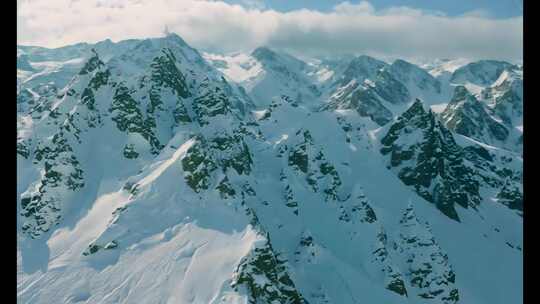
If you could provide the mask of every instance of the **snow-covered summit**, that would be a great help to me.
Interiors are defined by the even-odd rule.
[[[505,70],[513,69],[518,67],[507,62],[492,60],[480,60],[468,64],[456,69],[453,73],[451,81],[455,83],[463,84],[469,82],[476,85],[483,86],[489,85],[496,81]]]

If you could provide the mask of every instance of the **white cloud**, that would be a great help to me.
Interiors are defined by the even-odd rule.
[[[233,5],[218,1],[172,0],[18,0],[18,43],[54,47],[83,41],[94,42],[108,38],[115,40],[160,36],[166,25],[192,45],[199,48],[224,51],[250,50],[261,45],[285,49],[293,52],[317,55],[333,53],[361,53],[384,56],[435,58],[448,57],[518,59],[522,57],[523,18],[495,19],[477,12],[456,17],[449,17],[440,12],[429,12],[407,7],[395,7],[377,11],[369,2],[363,1],[358,4],[343,2],[329,12],[323,12],[305,9],[287,12],[281,12],[265,9],[259,0],[246,0],[249,5]]]

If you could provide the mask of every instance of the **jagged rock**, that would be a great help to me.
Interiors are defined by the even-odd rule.
[[[345,85],[354,79],[359,83],[363,83],[365,79],[372,78],[383,68],[388,65],[381,61],[368,56],[363,55],[355,58],[350,62],[346,69],[343,73],[343,77],[340,81],[341,85]]]
[[[389,290],[398,294],[406,297],[408,296],[407,291],[402,274],[396,266],[391,261],[387,247],[388,240],[385,232],[382,228],[377,235],[377,240],[372,253],[374,261],[379,267],[384,276],[384,281],[385,287]]]
[[[511,90],[507,90],[501,97],[496,98],[495,103],[494,112],[508,125],[512,125],[512,117],[522,117],[523,113],[523,103],[522,98],[519,97],[517,93]]]
[[[221,198],[226,199],[230,197],[234,197],[236,193],[227,176],[225,176],[220,182],[216,188],[220,193]]]
[[[509,132],[505,127],[490,116],[485,105],[480,102],[471,94],[467,90],[464,86],[459,86],[455,88],[453,98],[441,114],[442,120],[449,129],[459,134],[485,142],[490,143],[494,141],[504,141],[509,137]]]
[[[500,118],[505,125],[510,129],[519,128],[523,126],[523,81],[522,70],[515,69],[513,70],[506,70],[502,73],[497,81],[493,85],[482,90],[481,97],[492,107],[494,115]],[[523,144],[518,142],[520,147]]]
[[[82,253],[84,255],[82,256],[87,256],[95,254],[99,251],[103,249],[108,250],[114,249],[118,247],[118,242],[114,240],[104,245],[99,245],[94,243],[90,244],[86,250]]]
[[[86,62],[82,69],[80,70],[79,75],[85,75],[92,72],[100,67],[104,65],[104,64],[100,59],[95,49],[92,49],[92,57],[89,58]]]
[[[295,135],[302,133],[303,139],[297,144],[289,150],[288,165],[295,169],[295,170],[299,170],[304,173],[308,173],[308,166],[309,160],[308,151],[308,147],[312,142],[312,138],[309,131],[305,131],[299,130]]]
[[[455,70],[452,75],[451,80],[452,82],[462,84],[468,82],[481,86],[489,85],[496,81],[504,70],[508,69],[512,69],[515,67],[511,64],[506,62],[493,60],[482,60],[470,63]]]
[[[27,145],[26,145],[24,141],[18,141],[17,144],[17,154],[18,154],[27,159],[29,157],[30,153],[30,151]]]
[[[413,209],[412,203],[409,203],[400,221],[401,227],[399,245],[399,250],[405,255],[405,259],[408,269],[405,275],[417,296],[427,299],[437,300],[445,304],[458,303],[459,299],[459,294],[458,290],[455,286],[456,278],[455,274],[448,260],[448,256],[444,253],[435,240],[428,226],[421,223],[416,216]],[[409,294],[412,295],[413,291],[409,289]]]
[[[507,181],[502,188],[496,195],[497,200],[509,208],[512,209],[518,210],[518,214],[523,215],[523,194],[521,189],[514,183],[510,181]]]
[[[275,303],[298,304],[308,303],[297,290],[287,271],[287,269],[283,262],[276,256],[269,241],[267,240],[258,244],[251,250],[250,254],[242,259],[238,266],[233,278],[231,285],[237,291],[241,286],[247,290],[249,303],[255,304],[262,303]]]
[[[392,112],[382,104],[383,100],[384,101],[394,104],[404,103],[410,99],[409,93],[406,87],[400,82],[389,72],[387,64],[367,56],[361,56],[351,61],[349,65],[345,70],[342,77],[338,82],[339,85],[335,93],[330,97],[330,101],[322,109],[354,109],[362,116],[369,117],[379,125],[384,125],[394,118]]]
[[[173,114],[175,124],[186,123],[192,122],[183,100],[190,96],[189,90],[185,77],[176,64],[177,59],[171,49],[163,49],[161,55],[154,58],[151,64],[150,87],[148,95],[150,100],[150,104],[147,108],[149,119],[152,119],[152,124],[156,126],[156,120],[159,120],[159,113],[164,111],[162,97],[161,97],[166,90],[171,90],[175,97],[175,104]],[[153,115],[158,115],[157,118]]]
[[[209,123],[209,118],[219,115],[224,115],[230,112],[230,106],[231,108],[229,97],[225,93],[221,86],[212,82],[207,77],[201,84],[198,89],[198,96],[194,100],[194,110],[197,116],[197,120],[201,125],[205,125]],[[223,84],[226,84],[226,80],[222,78]]]
[[[187,183],[195,192],[199,192],[202,190],[208,189],[210,182],[211,173],[217,168],[216,164],[207,151],[207,145],[205,139],[199,138],[188,150],[185,156],[182,160],[182,167],[185,172],[185,179]]]
[[[368,89],[373,91],[380,97],[386,101],[394,104],[407,103],[410,99],[410,94],[408,90],[403,83],[397,80],[390,72],[385,69],[383,69],[377,73],[374,83],[370,84]]]
[[[185,77],[176,65],[177,59],[171,49],[162,49],[162,55],[155,58],[154,59],[151,65],[151,78],[153,85],[151,95],[155,98],[160,98],[154,94],[157,94],[156,90],[161,87],[168,88],[174,91],[179,98],[186,98],[190,96],[189,89]]]
[[[338,200],[338,189],[342,183],[338,173],[334,166],[327,160],[321,148],[315,145],[311,133],[307,130],[300,129],[296,133],[296,142],[289,150],[288,159],[288,163],[294,170],[299,171],[306,175],[306,182],[314,192],[322,191],[325,195],[325,201]]]
[[[252,162],[251,154],[248,147],[243,138],[242,130],[236,129],[231,134],[218,132],[212,136],[205,137],[200,134],[196,136],[196,143],[190,147],[182,160],[182,165],[183,169],[186,173],[185,178],[188,184],[195,192],[199,192],[208,188],[212,182],[211,179],[212,172],[219,168],[225,173],[229,167],[233,169],[239,174],[247,175],[250,173]]]
[[[135,149],[134,145],[133,144],[129,144],[125,146],[123,152],[124,157],[128,158],[129,159],[134,159],[138,157],[139,155],[139,154]]]
[[[475,178],[475,172],[465,164],[462,148],[456,144],[452,135],[435,117],[431,111],[426,112],[418,99],[389,129],[387,134],[381,140],[382,145],[381,152],[384,156],[390,154],[390,165],[397,172],[398,176],[405,184],[413,187],[418,194],[428,201],[434,203],[439,210],[452,219],[460,221],[455,208],[456,203],[464,208],[474,207],[482,201],[479,192],[479,183]]]
[[[426,71],[419,67],[404,60],[398,59],[391,64],[389,69],[392,75],[403,84],[411,84],[416,86],[420,89],[424,91],[431,91],[437,93],[441,93],[441,85],[440,81],[435,78],[430,74]]]
[[[346,88],[347,91],[337,96],[328,106],[329,108],[348,109],[353,109],[357,111],[360,116],[369,117],[379,125],[383,125],[391,121],[393,116],[391,111],[386,108],[381,102],[381,99],[373,89],[364,89],[358,88],[358,84],[352,83],[349,88]]]
[[[112,119],[120,131],[130,133],[138,133],[149,143],[151,152],[156,155],[163,147],[154,133],[152,129],[145,120],[142,112],[140,108],[140,103],[131,96],[134,91],[119,83],[116,88],[109,112],[112,114]]]
[[[249,175],[253,161],[252,160],[251,153],[244,139],[244,135],[240,129],[233,130],[233,135],[226,135],[218,134],[210,140],[209,147],[214,150],[219,152],[222,165],[224,170],[230,167],[234,169],[239,174]]]
[[[368,200],[366,196],[361,192],[356,198],[353,204],[351,211],[355,216],[359,218],[360,222],[365,223],[373,223],[377,221],[377,217],[374,211],[370,205]]]
[[[280,174],[280,180],[282,184],[283,188],[283,197],[286,206],[293,209],[293,213],[298,216],[298,203],[295,198],[295,195],[288,181],[288,179],[283,170]]]
[[[53,136],[52,140],[39,143],[33,153],[36,160],[43,163],[44,169],[40,179],[33,184],[21,197],[21,214],[25,219],[22,226],[22,231],[33,238],[37,238],[61,222],[64,196],[68,193],[77,191],[85,185],[84,180],[83,171],[77,158],[73,152],[72,148],[68,141],[64,132],[61,131]]]

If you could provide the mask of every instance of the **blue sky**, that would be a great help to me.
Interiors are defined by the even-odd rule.
[[[509,17],[522,16],[522,0],[372,0],[370,2],[377,10],[395,6],[405,6],[424,10],[439,11],[449,16],[456,16],[464,14],[471,11],[482,11],[495,18],[505,18]],[[336,5],[344,1],[336,0],[239,0],[226,0],[230,3],[246,5],[259,5],[263,4],[265,8],[283,12],[305,8],[322,11],[330,11]],[[350,3],[354,4],[361,2],[352,0]]]

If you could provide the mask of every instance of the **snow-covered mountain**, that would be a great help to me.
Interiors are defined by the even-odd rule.
[[[263,46],[248,54],[221,55],[198,52],[174,33],[162,38],[75,45],[57,49],[17,46],[17,120],[18,300],[22,303],[429,303],[522,303],[523,196],[521,146],[511,145],[522,133],[522,69],[503,63],[501,70],[488,63],[456,69],[447,77],[439,77],[429,70],[400,59],[389,64],[367,56],[305,61]]]
[[[518,152],[522,151],[523,115],[523,68],[505,62],[484,60],[468,64],[456,70],[452,78],[453,83],[456,87],[454,96],[442,115],[448,126],[456,132],[488,144]]]
[[[321,93],[317,88],[316,82],[309,76],[310,72],[314,72],[314,68],[306,63],[287,54],[274,51],[266,47],[259,47],[250,54],[236,54],[229,56],[205,54],[205,56],[211,64],[226,75],[227,78],[243,86],[258,106],[268,106],[274,98],[280,98],[285,95],[293,98],[299,102],[316,103]]]

